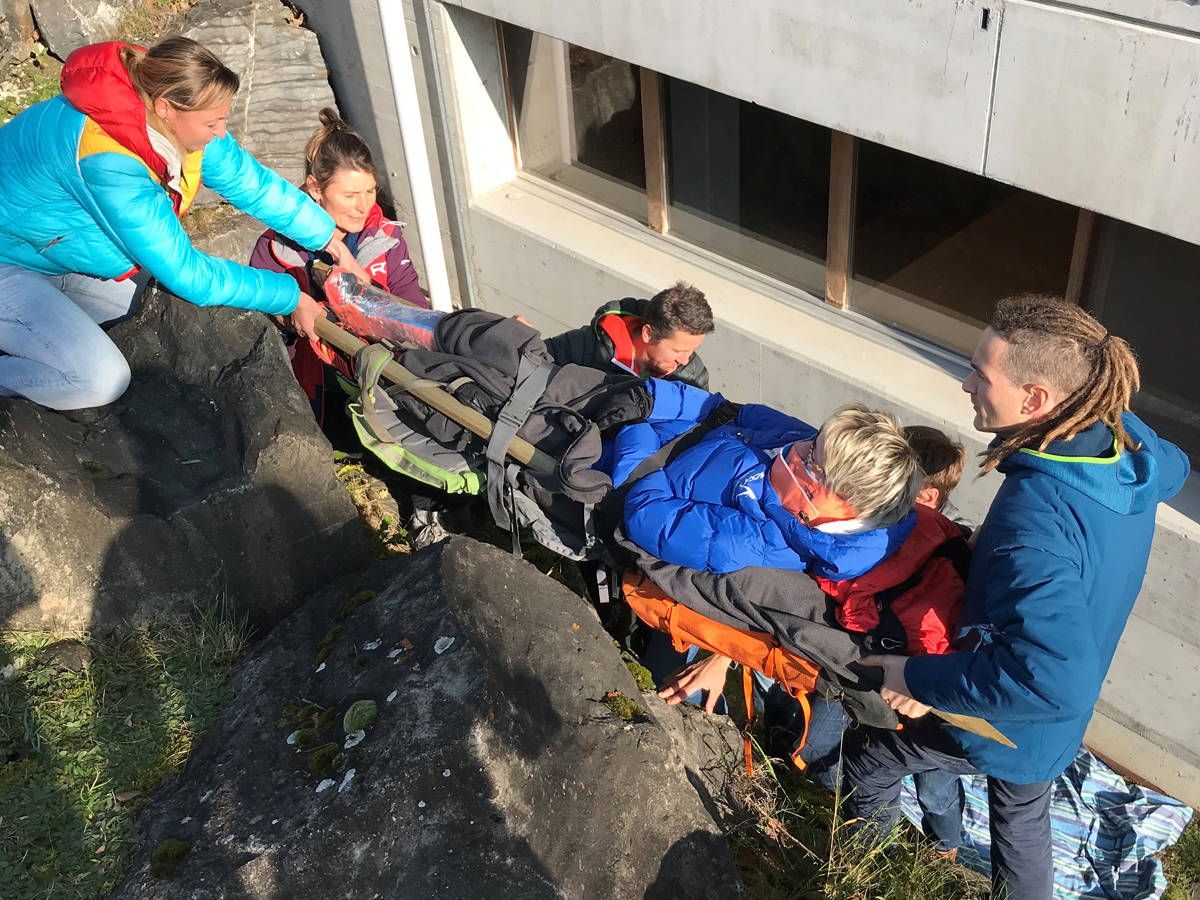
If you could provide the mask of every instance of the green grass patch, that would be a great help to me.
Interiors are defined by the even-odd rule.
[[[0,125],[4,124],[21,112],[36,103],[54,96],[60,92],[59,80],[62,64],[50,55],[43,45],[35,43],[33,52],[29,58],[14,65],[2,73],[4,82],[0,84]]]
[[[1194,815],[1192,820],[1181,836],[1180,840],[1162,855],[1163,869],[1169,884],[1164,894],[1163,900],[1192,900],[1200,888],[1200,815]]]
[[[34,662],[37,652],[64,635],[45,633],[0,633],[0,667],[22,660],[23,668],[0,686],[0,877],[4,897],[67,900],[105,896],[118,881],[139,840],[134,821],[147,796],[165,775],[182,767],[195,741],[231,697],[228,679],[248,637],[244,626],[215,611],[101,638],[79,637],[91,654],[91,666],[75,673]]]

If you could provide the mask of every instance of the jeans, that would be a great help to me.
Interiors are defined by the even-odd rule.
[[[100,326],[117,322],[131,314],[148,280],[148,275],[115,282],[78,274],[47,276],[11,264],[0,264],[0,396],[21,396],[52,409],[67,410],[106,405],[117,399],[129,385],[130,369],[122,354]]]
[[[939,851],[946,852],[959,848],[963,842],[962,821],[965,799],[960,776],[937,768],[914,774],[917,798],[923,814],[922,831],[935,841]],[[854,741],[843,744],[843,736],[852,721],[840,702],[821,699],[814,694],[810,696],[811,715],[806,743],[799,756],[806,765],[806,773],[831,791],[835,790],[839,773],[839,756],[846,758],[852,752]],[[768,694],[766,723],[770,733],[773,722],[779,739],[772,741],[771,754],[783,757],[789,756],[802,731],[801,706],[776,685]],[[792,708],[790,721],[784,713],[788,703]]]
[[[846,817],[867,819],[883,832],[890,830],[899,818],[900,781],[904,775],[940,770],[960,775],[977,773],[942,725],[927,721],[927,717],[901,732],[872,730],[870,742],[848,754],[844,768],[844,782],[849,793],[845,806]],[[1011,900],[1050,900],[1053,887],[1053,869],[1050,814],[1052,781],[1017,784],[988,776],[988,785],[993,895]]]

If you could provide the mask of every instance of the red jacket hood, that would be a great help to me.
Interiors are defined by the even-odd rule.
[[[153,148],[147,134],[147,121],[145,107],[133,86],[128,73],[119,56],[121,49],[128,45],[122,42],[104,42],[81,47],[68,56],[61,74],[61,85],[64,96],[78,110],[100,125],[108,135],[140,158],[165,182],[167,176],[167,164]]]
[[[833,582],[823,579],[816,579],[822,590],[843,602],[853,596],[872,595],[902,583],[925,565],[935,551],[947,540],[963,536],[960,528],[940,513],[924,505],[916,505],[917,521],[909,536],[894,553],[865,574],[857,578],[839,582]]]

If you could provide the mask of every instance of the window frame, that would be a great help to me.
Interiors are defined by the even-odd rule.
[[[795,256],[806,264],[820,265],[792,248],[782,247],[761,236],[746,234],[722,222],[707,222],[707,226],[762,246],[754,252],[735,257],[672,230],[672,219],[690,213],[671,206],[668,190],[665,108],[665,75],[630,62],[640,86],[646,188],[643,193],[572,160],[551,175],[523,167],[517,118],[513,103],[503,22],[496,19],[504,101],[515,166],[519,173],[571,190],[619,214],[629,215],[653,232],[672,238],[786,287],[801,298],[874,323],[885,330],[964,361],[967,357],[960,348],[968,331],[979,331],[976,323],[954,309],[915,298],[906,301],[934,324],[922,334],[885,314],[882,309],[855,303],[855,295],[871,286],[855,282],[854,257],[860,138],[831,128],[827,239],[824,266],[823,291],[777,274],[776,267],[755,265],[755,258],[765,253]],[[1097,214],[1077,206],[1078,216],[1068,266],[1065,298],[1078,305],[1085,293],[1095,256]],[[557,88],[559,93],[558,114],[571,119],[569,75],[564,64]],[[551,38],[560,44],[564,63],[570,44],[566,40]],[[560,128],[560,132],[573,138],[573,128]],[[691,214],[699,222],[705,217]]]

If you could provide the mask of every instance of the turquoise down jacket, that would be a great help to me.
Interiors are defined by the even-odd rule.
[[[81,273],[107,279],[118,278],[142,267],[171,292],[195,304],[233,306],[276,314],[289,314],[297,305],[300,289],[292,278],[207,255],[195,248],[178,220],[179,199],[153,173],[144,148],[119,146],[115,137],[129,131],[129,117],[142,109],[115,54],[116,43],[83,47],[69,58],[62,77],[70,97],[89,111],[87,115],[62,94],[32,106],[0,129],[0,261],[50,275]],[[258,163],[231,135],[211,140],[203,151],[199,180],[237,207],[310,249],[324,247],[333,232],[333,219],[301,191]],[[83,137],[88,123],[98,123],[105,130],[100,135],[100,152],[88,152]],[[139,125],[144,142],[144,110]]]

